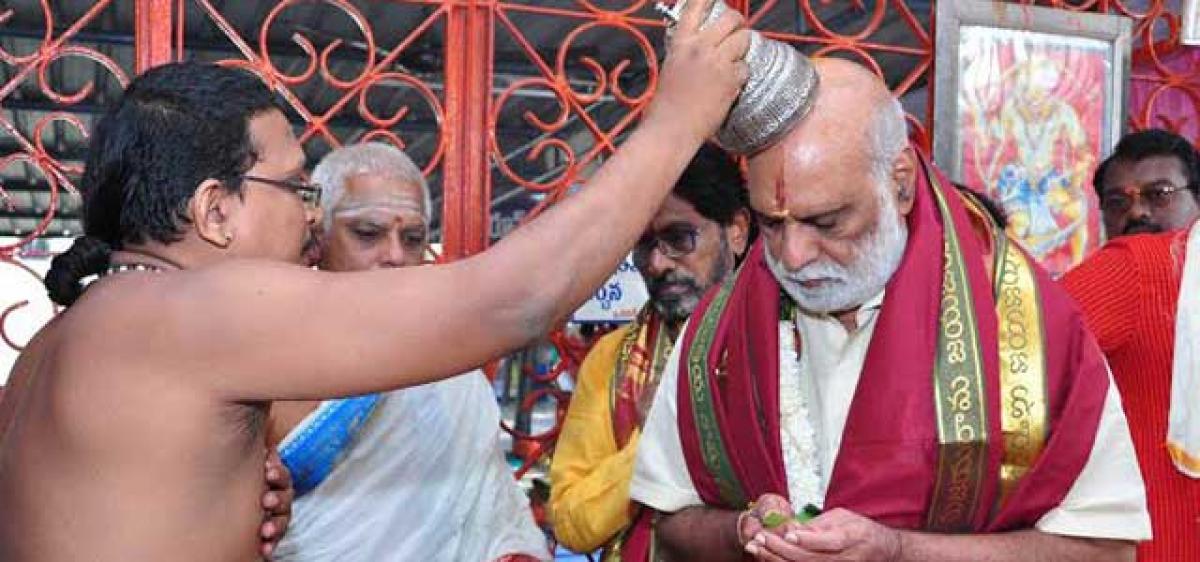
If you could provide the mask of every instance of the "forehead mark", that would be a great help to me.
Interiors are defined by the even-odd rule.
[[[332,213],[335,218],[353,219],[371,217],[377,218],[382,214],[393,218],[408,211],[418,215],[418,218],[422,224],[424,219],[420,212],[419,206],[411,205],[364,205],[351,208],[340,208]]]
[[[787,205],[786,188],[784,179],[785,169],[785,160],[781,159],[779,167],[779,172],[776,177],[774,188],[774,197],[775,209],[771,210],[764,214],[771,218],[785,218],[788,216]]]
[[[385,196],[377,197],[362,198],[351,195],[346,195],[335,205],[333,214],[339,216],[349,213],[360,214],[371,211],[397,212],[404,211],[412,211],[424,215],[423,202],[417,197],[402,195],[390,194]]]

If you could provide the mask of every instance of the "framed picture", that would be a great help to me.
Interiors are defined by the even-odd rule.
[[[934,111],[934,159],[956,181],[989,196],[1008,212],[1009,232],[1055,276],[1067,271],[1103,242],[1098,201],[1090,180],[1097,164],[1110,153],[1123,132],[1132,25],[1127,17],[976,0],[940,0],[937,5]]]
[[[1193,46],[1200,45],[1200,1],[1196,0],[1183,0],[1181,8],[1181,31],[1179,40],[1181,44]]]

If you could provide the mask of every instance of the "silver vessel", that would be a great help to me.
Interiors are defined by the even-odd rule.
[[[812,107],[819,83],[817,74],[810,60],[790,45],[765,37],[756,31],[752,31],[750,45],[745,58],[749,69],[749,77],[747,81],[716,136],[716,141],[726,150],[737,155],[750,155],[768,147],[784,136]],[[730,8],[721,0],[716,0],[705,21],[707,25]],[[669,9],[659,7],[670,18],[676,22],[687,0],[679,0]]]

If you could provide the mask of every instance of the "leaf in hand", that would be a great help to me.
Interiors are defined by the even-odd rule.
[[[774,529],[782,525],[790,519],[783,514],[773,511],[769,511],[761,520],[762,524],[768,529]]]

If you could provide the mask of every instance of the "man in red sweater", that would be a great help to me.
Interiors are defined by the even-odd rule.
[[[1196,311],[1200,298],[1200,227],[1199,223],[1188,231],[1119,237],[1062,278],[1062,282],[1079,303],[1088,324],[1103,349],[1122,397],[1145,485],[1154,538],[1138,545],[1138,561],[1169,561],[1200,560],[1200,461],[1196,452],[1200,403],[1194,398],[1200,390],[1200,311]],[[1181,285],[1192,289],[1181,294]]]

